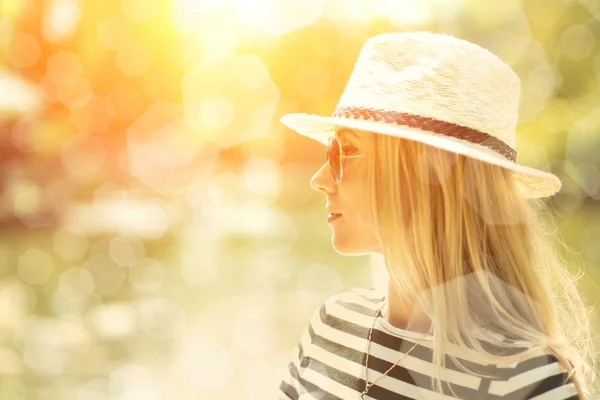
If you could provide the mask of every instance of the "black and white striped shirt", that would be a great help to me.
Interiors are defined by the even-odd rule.
[[[438,400],[444,399],[579,400],[572,379],[565,383],[568,373],[554,356],[548,353],[541,353],[509,366],[483,365],[469,359],[458,345],[450,343],[446,356],[445,376],[442,381],[445,397],[439,394],[431,378],[436,376],[432,353],[433,345],[432,336],[426,336],[397,366],[370,388],[364,399],[397,399]],[[382,299],[371,289],[352,288],[345,292],[331,297],[313,313],[309,325],[304,331],[288,365],[279,387],[279,400],[341,400],[358,399],[365,386],[365,361],[368,336],[376,311],[382,304]],[[369,360],[369,383],[375,381],[423,337],[423,333],[416,333],[395,327],[380,315],[375,322],[371,342]],[[447,355],[459,356],[461,364],[497,377],[493,379],[482,378],[463,372]]]

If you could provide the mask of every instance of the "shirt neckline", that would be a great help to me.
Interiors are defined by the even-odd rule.
[[[424,341],[433,341],[434,337],[433,334],[435,330],[434,328],[430,329],[431,334],[425,334],[420,332],[416,332],[397,327],[388,322],[382,314],[387,308],[388,305],[386,301],[385,307],[381,309],[381,314],[376,316],[376,323],[375,325],[393,335],[397,337],[404,338],[416,339]],[[485,333],[490,334],[483,326],[482,328],[476,330],[475,336],[480,338],[485,337]],[[380,299],[377,304],[377,308],[378,310],[384,300],[384,299]],[[502,335],[494,334],[498,338],[503,339]]]
[[[376,323],[382,328],[392,334],[396,336],[414,339],[420,339],[429,341],[433,340],[433,335],[429,334],[425,334],[420,332],[416,332],[397,327],[393,325],[383,317],[383,313],[387,308],[387,301],[380,314],[376,318]],[[382,299],[377,303],[377,308],[381,307]]]

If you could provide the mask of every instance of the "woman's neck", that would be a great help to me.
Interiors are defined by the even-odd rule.
[[[425,314],[421,312],[418,314],[412,304],[402,297],[389,285],[388,292],[387,302],[382,311],[382,317],[393,326],[402,329],[419,333],[428,333],[431,325],[429,317]]]

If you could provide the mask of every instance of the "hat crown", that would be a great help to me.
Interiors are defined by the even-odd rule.
[[[466,127],[489,134],[515,149],[521,81],[512,68],[491,52],[475,44],[449,35],[427,32],[381,33],[367,40],[362,49],[343,93],[338,102],[338,108],[351,107],[362,107],[417,115]]]

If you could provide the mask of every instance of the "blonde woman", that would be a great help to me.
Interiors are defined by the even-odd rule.
[[[351,289],[328,299],[314,313],[299,342],[279,387],[281,399],[537,399],[541,400],[590,399],[595,376],[589,310],[549,239],[542,212],[546,210],[542,199],[559,191],[562,183],[555,175],[516,163],[516,128],[521,81],[510,67],[489,51],[469,42],[447,35],[424,32],[378,34],[366,42],[332,117],[289,113],[281,119],[290,128],[327,146],[327,163],[314,174],[311,187],[325,195],[335,251],[346,255],[371,254],[383,261],[385,287]]]

